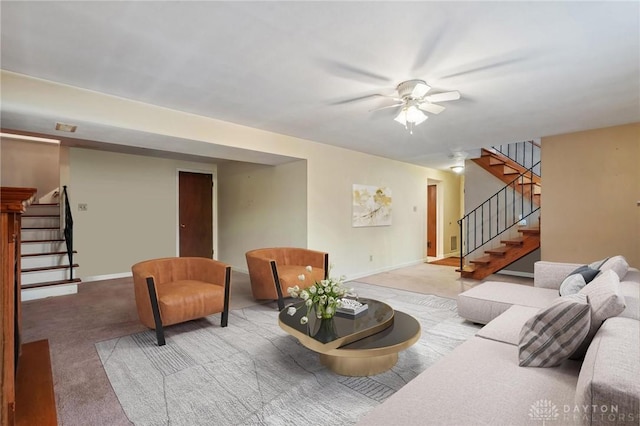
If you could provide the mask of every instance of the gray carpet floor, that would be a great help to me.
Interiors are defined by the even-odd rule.
[[[458,345],[475,334],[478,328],[457,316],[455,300],[350,281],[360,296],[384,301],[395,309],[413,315],[421,324],[422,336],[416,344],[400,354],[398,364],[387,372],[369,377],[346,377],[335,374],[320,364],[318,355],[299,344],[296,339],[281,330],[277,323],[277,311],[268,305],[258,305],[232,310],[227,328],[220,328],[220,314],[167,328],[167,346],[156,346],[154,331],[148,330],[96,343],[96,348],[109,380],[128,419],[137,425],[249,425],[352,424]]]

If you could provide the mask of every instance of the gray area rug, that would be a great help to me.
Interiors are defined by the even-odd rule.
[[[400,353],[397,365],[387,372],[369,377],[346,377],[337,375],[320,364],[318,355],[299,344],[297,340],[280,329],[277,323],[277,311],[273,305],[261,305],[230,311],[228,328],[220,328],[220,314],[166,328],[167,346],[156,347],[155,331],[151,330],[107,341],[97,343],[96,348],[114,390],[128,418],[136,425],[251,425],[352,424],[454,348],[475,334],[479,328],[465,321],[457,315],[455,300],[349,281],[348,286],[354,287],[360,296],[384,301],[395,309],[413,315],[422,325],[422,337],[414,346]]]

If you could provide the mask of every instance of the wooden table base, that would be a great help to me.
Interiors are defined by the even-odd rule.
[[[347,376],[355,376],[359,377],[366,376],[370,376],[382,373],[392,368],[397,363],[398,357],[398,352],[384,355],[364,357],[353,357],[335,356],[323,354],[319,354],[321,363],[337,374]]]

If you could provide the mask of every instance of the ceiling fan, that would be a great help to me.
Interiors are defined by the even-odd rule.
[[[400,111],[397,115],[394,120],[403,125],[412,133],[414,127],[425,121],[428,117],[423,111],[435,114],[440,114],[446,108],[434,102],[441,102],[461,99],[459,91],[452,91],[427,95],[431,88],[426,82],[422,80],[415,79],[402,82],[397,85],[396,89],[398,93],[398,97],[392,97],[398,103],[375,109],[376,110],[401,107]]]

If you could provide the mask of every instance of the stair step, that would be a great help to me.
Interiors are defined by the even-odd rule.
[[[469,273],[473,273],[473,272],[475,269],[473,265],[465,265],[461,271],[458,267],[455,271],[458,272]]]
[[[540,228],[522,228],[517,231],[525,235],[539,235],[540,233]]]
[[[49,217],[45,216],[31,216],[27,217],[22,217],[22,229],[43,228],[60,228],[60,220],[59,216],[53,216]]]
[[[24,289],[44,287],[50,286],[70,284],[77,283],[81,282],[81,279],[77,278],[75,278],[72,280],[67,279],[65,280],[52,281],[46,282],[38,283],[22,285],[21,288]]]
[[[504,247],[500,247],[488,250],[485,250],[485,253],[492,255],[499,256],[504,256],[509,249],[509,247],[505,246]]]
[[[524,242],[524,238],[522,237],[517,237],[519,238],[515,238],[507,240],[501,240],[501,243],[504,244],[513,246],[514,245],[522,245]]]
[[[42,267],[23,269],[20,271],[23,273],[36,272],[52,270],[67,269],[69,269],[70,265],[60,265],[56,266]],[[75,268],[80,267],[78,266],[80,265],[76,264],[71,265]]]
[[[489,256],[482,256],[482,257],[472,260],[470,260],[470,263],[482,265],[485,265],[491,263],[491,257]]]
[[[21,257],[33,257],[40,256],[59,255],[65,255],[68,253],[65,251],[58,251],[56,252],[50,252],[34,253],[22,254]],[[76,249],[75,251],[74,249],[73,254],[77,253]]]

